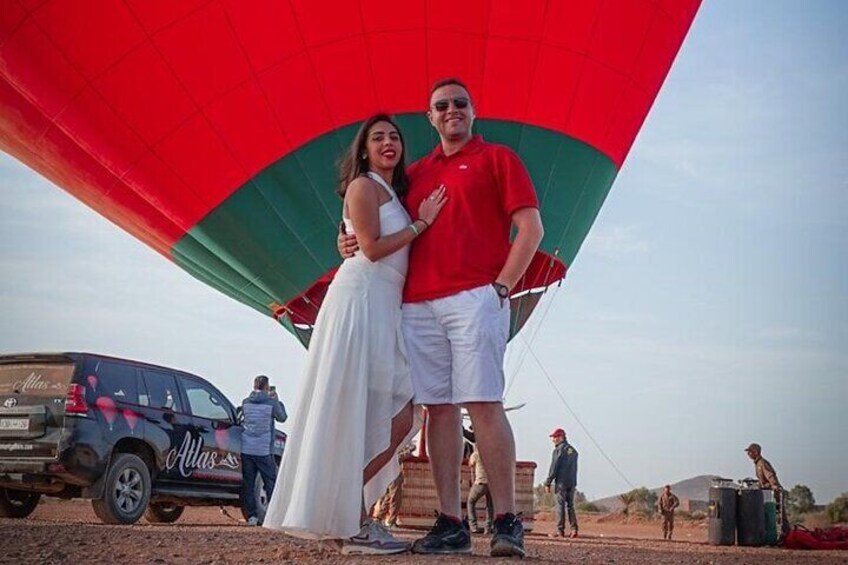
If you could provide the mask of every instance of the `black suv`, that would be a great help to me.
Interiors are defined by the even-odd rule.
[[[241,506],[242,477],[240,412],[212,385],[198,376],[165,367],[89,353],[7,355],[0,357],[0,516],[22,518],[33,512],[42,494],[64,498],[90,498],[96,515],[107,524],[132,524],[144,515],[150,522],[174,522],[188,505]],[[278,464],[287,440],[285,434],[277,430],[274,449]]]

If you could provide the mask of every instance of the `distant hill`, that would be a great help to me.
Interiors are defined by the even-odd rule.
[[[708,500],[709,490],[712,481],[717,475],[700,475],[671,484],[672,492],[681,499],[685,499],[705,501]],[[620,510],[623,506],[617,495],[591,501],[598,506],[602,506],[611,511],[615,511]],[[659,495],[664,485],[649,489]]]

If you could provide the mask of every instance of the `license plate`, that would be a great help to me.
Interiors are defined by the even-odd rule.
[[[0,419],[0,430],[7,431],[15,430],[16,431],[25,431],[29,429],[29,420],[25,418],[19,418],[15,419]]]

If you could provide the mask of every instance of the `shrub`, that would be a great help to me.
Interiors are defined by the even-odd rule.
[[[815,506],[815,499],[811,489],[805,485],[798,484],[791,489],[787,494],[787,510],[790,514],[797,515],[804,514],[813,510]]]
[[[832,523],[843,523],[848,522],[848,492],[844,492],[826,507],[826,512],[829,518]]]
[[[823,529],[833,525],[826,511],[819,512],[811,512],[803,515],[803,519],[799,522],[805,527],[812,530],[819,528]]]
[[[656,494],[645,487],[641,487],[632,490],[619,496],[619,500],[623,503],[624,507],[622,511],[624,515],[634,514],[644,516],[650,516],[656,511],[655,507],[658,497]]]
[[[586,501],[576,504],[576,508],[579,512],[592,513],[600,513],[609,511],[604,506],[598,505],[592,502],[584,502]]]

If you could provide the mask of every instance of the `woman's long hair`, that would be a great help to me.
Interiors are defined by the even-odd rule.
[[[400,159],[393,172],[391,184],[398,197],[402,199],[408,191],[409,181],[406,172],[405,163],[406,145],[401,131],[393,118],[386,114],[380,113],[372,116],[362,124],[348,150],[339,163],[339,179],[340,183],[337,192],[343,199],[347,188],[352,181],[370,171],[366,148],[368,132],[376,123],[383,121],[391,124],[397,130],[402,146]],[[361,156],[366,153],[365,159]]]

